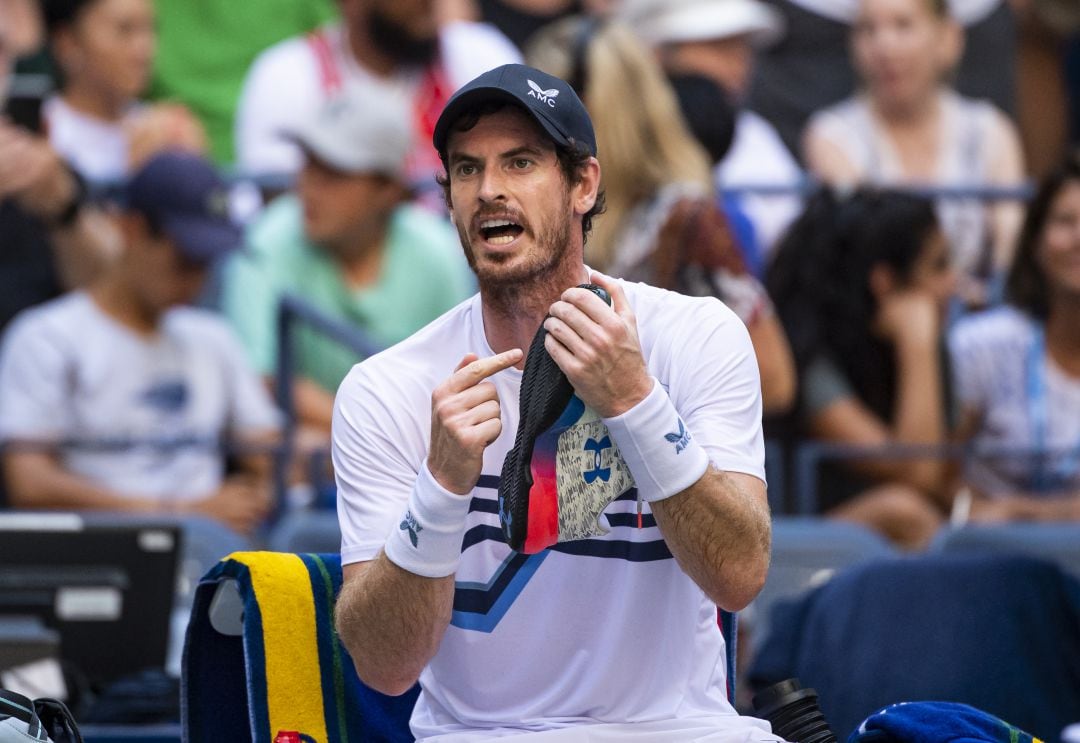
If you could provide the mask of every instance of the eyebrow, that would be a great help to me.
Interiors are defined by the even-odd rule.
[[[504,160],[512,159],[521,155],[528,155],[539,156],[543,155],[546,150],[534,145],[522,145],[501,153],[495,159]],[[451,164],[458,164],[462,162],[473,163],[479,162],[480,158],[466,153],[451,153],[447,161]]]

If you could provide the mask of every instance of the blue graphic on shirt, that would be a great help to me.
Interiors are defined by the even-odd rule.
[[[594,468],[583,473],[583,478],[587,484],[591,484],[598,478],[604,482],[608,482],[611,474],[611,467],[602,467],[602,452],[612,447],[609,436],[604,436],[599,442],[592,438],[588,438],[584,445],[585,451],[592,451],[594,455]]]
[[[182,379],[175,379],[155,382],[139,395],[140,402],[163,413],[177,413],[184,409],[187,405],[190,397],[187,382]]]
[[[456,581],[451,624],[457,628],[488,633],[493,631],[549,555],[554,552],[584,557],[642,563],[674,559],[662,538],[654,530],[646,542],[627,539],[585,539],[560,543],[538,553],[529,555],[510,551],[500,527],[489,523],[477,523],[467,530],[462,542],[462,554],[473,548],[495,543],[509,553],[487,581]],[[636,534],[643,533],[637,526],[637,516],[632,513],[612,513],[607,516],[611,528],[632,530]],[[496,497],[484,497],[477,495],[470,502],[470,514],[496,514],[499,508]],[[478,490],[498,491],[499,476],[482,475],[477,484]],[[633,503],[637,497],[636,489],[632,488],[615,500]],[[645,513],[642,524],[645,530],[656,529],[655,517]]]

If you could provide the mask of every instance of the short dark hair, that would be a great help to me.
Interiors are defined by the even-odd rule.
[[[571,146],[567,147],[553,142],[560,168],[567,183],[574,184],[580,182],[584,168],[592,156],[587,145],[571,141]],[[476,125],[482,117],[493,114],[514,104],[506,102],[487,102],[464,111],[451,126],[451,130],[461,132],[468,131]],[[592,208],[583,215],[582,222],[583,241],[587,241],[592,225],[593,218],[603,213],[606,207],[605,192],[601,189]],[[442,187],[445,201],[449,209],[452,205],[450,194],[450,170],[448,166],[447,151],[438,152],[445,172],[436,176],[436,182]]]
[[[80,14],[98,0],[44,0],[41,4],[42,15],[47,33],[51,35],[59,30],[72,25],[76,22]]]
[[[1080,153],[1073,152],[1062,163],[1042,180],[1033,199],[1029,204],[1019,238],[1016,254],[1007,279],[1006,296],[1010,303],[1040,319],[1045,319],[1049,312],[1046,276],[1037,256],[1039,246],[1053,203],[1064,188],[1071,183],[1080,183]]]

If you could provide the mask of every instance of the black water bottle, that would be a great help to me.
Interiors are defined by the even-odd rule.
[[[803,689],[795,677],[774,684],[754,695],[752,702],[757,716],[769,721],[775,734],[792,743],[836,743],[836,737],[828,725],[818,705],[818,696],[815,690],[811,688]]]

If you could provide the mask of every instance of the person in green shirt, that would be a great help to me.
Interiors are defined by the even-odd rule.
[[[233,116],[245,74],[259,52],[279,41],[316,28],[338,17],[336,0],[260,0],[253,2],[230,0],[155,0],[154,5],[157,18],[158,42],[151,93],[152,98],[182,101],[199,117],[210,139],[212,157],[218,164],[230,164],[233,159]]]
[[[401,100],[381,95],[374,88],[355,86],[341,99],[324,106],[300,128],[289,133],[304,152],[304,163],[294,190],[279,197],[248,227],[247,247],[225,267],[222,289],[222,307],[249,351],[256,368],[269,377],[274,374],[277,356],[276,317],[280,298],[287,293],[300,297],[327,314],[362,328],[379,346],[388,346],[402,340],[473,293],[475,284],[451,226],[443,217],[409,203],[403,175],[411,139],[408,112]],[[302,428],[329,435],[334,393],[351,366],[360,360],[355,352],[303,326],[296,331],[296,380],[293,387],[295,408]]]

